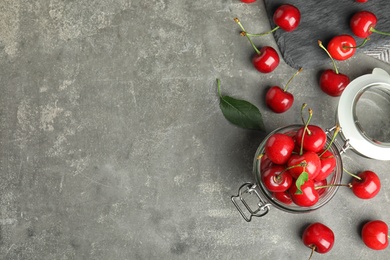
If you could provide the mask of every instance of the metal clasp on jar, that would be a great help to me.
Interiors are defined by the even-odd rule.
[[[339,151],[340,154],[346,153],[345,152],[349,149],[353,147],[350,144],[350,143],[349,139],[341,138],[344,143],[343,143],[341,147],[340,146],[336,140],[333,140],[336,142],[334,142]],[[326,128],[325,133],[332,139],[331,133],[335,133],[334,132],[338,126],[340,133],[342,133],[342,128],[339,126],[337,125],[330,128]]]
[[[267,214],[270,208],[270,204],[265,202],[261,197],[257,189],[255,188],[257,188],[256,184],[249,183],[245,183],[239,188],[238,193],[236,196],[232,196],[231,199],[233,203],[243,218],[248,222],[250,222],[253,216],[257,217],[261,217]],[[244,194],[254,195],[258,200],[257,204],[257,208],[253,209],[251,207],[244,198]],[[245,207],[248,212],[248,213],[245,213],[242,209],[238,202],[242,202],[240,203]],[[247,216],[248,214],[249,213],[249,216]]]

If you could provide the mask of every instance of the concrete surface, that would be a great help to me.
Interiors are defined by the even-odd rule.
[[[250,101],[260,108],[268,133],[277,127],[300,122],[299,110],[302,103],[307,102],[314,110],[313,122],[325,127],[333,126],[338,99],[325,96],[318,87],[319,69],[305,70],[292,83],[290,90],[295,96],[295,104],[286,114],[275,115],[266,108],[263,99],[265,89],[270,86],[284,84],[295,71],[283,62],[272,74],[263,75],[254,70],[249,61],[253,51],[246,39],[238,35],[239,29],[232,19],[238,16],[246,27],[263,31],[270,30],[262,0],[248,6],[232,0],[207,1],[159,0],[150,1],[130,0],[106,0],[82,1],[58,0],[45,1],[1,0],[0,5],[0,77],[1,83],[0,112],[0,251],[1,259],[260,259],[307,259],[311,251],[301,243],[300,235],[306,224],[319,220],[335,230],[336,242],[332,251],[325,255],[315,254],[313,259],[387,259],[389,250],[375,252],[365,247],[359,236],[359,229],[366,219],[381,219],[390,223],[390,179],[388,171],[390,163],[364,159],[349,151],[343,156],[345,167],[351,171],[370,169],[380,174],[383,187],[378,196],[370,201],[356,199],[348,188],[341,189],[328,205],[312,213],[300,215],[289,214],[274,208],[264,217],[245,223],[229,199],[243,182],[255,181],[251,171],[254,152],[265,134],[235,127],[227,122],[220,111],[215,80],[221,78],[223,93]],[[354,79],[378,66],[390,72],[389,65],[362,55],[358,55],[348,61],[339,63],[339,70]],[[256,44],[276,46],[271,35],[258,40]],[[322,68],[332,67],[331,62]]]

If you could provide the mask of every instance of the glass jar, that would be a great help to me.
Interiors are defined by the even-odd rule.
[[[390,77],[387,72],[376,67],[371,74],[362,75],[350,82],[340,97],[337,109],[336,123],[341,129],[339,137],[334,141],[330,147],[330,151],[334,154],[336,161],[336,167],[327,179],[327,184],[337,184],[341,183],[343,172],[343,168],[341,154],[350,149],[354,151],[358,155],[378,160],[390,160]],[[293,204],[286,204],[276,198],[272,192],[268,191],[262,182],[260,169],[262,161],[257,158],[264,152],[264,147],[267,140],[273,133],[285,133],[293,135],[303,125],[291,125],[274,130],[266,137],[257,149],[253,165],[253,172],[255,177],[256,183],[245,183],[239,189],[237,195],[231,197],[232,201],[244,219],[249,222],[254,216],[259,217],[266,215],[272,206],[290,213],[303,213],[312,211],[321,208],[331,200],[338,190],[338,186],[332,186],[327,188],[320,196],[319,200],[314,206],[308,207],[303,207]],[[333,127],[327,130],[328,135],[327,144],[331,143],[330,132],[336,127]]]
[[[262,160],[258,157],[265,153],[264,152],[266,142],[270,136],[276,133],[281,133],[293,136],[295,135],[299,128],[303,127],[303,125],[291,125],[274,130],[260,144],[255,154],[253,165],[253,172],[256,180],[256,184],[248,183],[243,184],[239,189],[238,195],[232,197],[232,201],[239,211],[245,220],[249,222],[253,216],[259,217],[268,213],[269,209],[273,206],[281,210],[291,213],[303,213],[315,210],[323,206],[331,200],[338,190],[338,186],[331,186],[323,189],[325,191],[320,194],[318,202],[314,205],[309,207],[302,207],[293,203],[287,204],[277,199],[265,186],[262,181],[261,174]],[[333,153],[336,161],[336,165],[333,171],[326,179],[328,185],[341,183],[343,170],[342,162],[340,152],[341,147],[338,146],[337,142],[333,142],[328,150]],[[327,139],[326,148],[331,142],[331,136],[328,135]],[[250,201],[254,199],[249,197],[254,196],[256,200],[251,206]],[[242,207],[248,211],[246,212],[242,211]]]

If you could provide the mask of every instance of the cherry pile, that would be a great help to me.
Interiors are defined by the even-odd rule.
[[[318,202],[320,195],[324,193],[327,187],[327,177],[334,172],[336,165],[336,160],[334,154],[327,148],[327,136],[325,132],[321,127],[314,125],[301,126],[297,131],[292,131],[285,133],[273,133],[267,140],[265,144],[264,152],[261,157],[260,172],[262,183],[268,191],[272,193],[275,198],[287,205],[294,203],[301,207],[309,207],[313,206]]]
[[[330,148],[341,128],[337,126],[329,143],[327,133],[320,126],[309,124],[313,114],[312,109],[308,109],[309,117],[307,121],[300,127],[296,130],[292,130],[284,133],[277,132],[268,137],[264,146],[264,152],[259,156],[260,164],[259,170],[262,184],[268,192],[272,193],[272,196],[285,205],[289,205],[293,203],[300,207],[311,207],[315,205],[323,194],[325,194],[327,188],[337,186],[345,186],[350,188],[355,196],[361,199],[370,199],[376,196],[379,192],[381,187],[381,183],[378,175],[374,172],[369,170],[363,171],[358,174],[354,174],[344,169],[344,171],[354,178],[349,184],[334,183],[329,181],[329,179],[335,171],[337,166],[335,155]],[[302,113],[306,105],[306,104],[302,104]]]

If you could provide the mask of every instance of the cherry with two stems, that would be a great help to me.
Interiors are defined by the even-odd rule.
[[[371,220],[364,224],[362,229],[361,232],[361,236],[363,241],[366,246],[374,250],[381,250],[386,249],[389,243],[389,235],[388,226],[384,221],[380,220]]]
[[[241,34],[242,36],[246,36],[256,53],[255,54],[252,58],[252,62],[254,66],[259,72],[264,73],[269,73],[275,70],[278,65],[279,65],[280,61],[279,55],[275,49],[273,47],[269,46],[265,46],[260,49],[260,50],[256,47],[251,38],[246,31],[238,18],[234,18],[234,21],[239,25],[242,30]]]
[[[325,48],[320,40],[318,40],[318,44],[328,55],[331,59],[333,63],[334,66],[334,70],[330,69],[323,71],[320,77],[319,83],[322,90],[322,91],[331,96],[336,97],[341,95],[344,90],[350,82],[350,80],[348,76],[344,74],[339,73],[336,64],[334,60],[326,48]]]
[[[341,34],[343,35],[338,35],[332,38],[329,42],[327,46],[327,49],[329,53],[333,59],[341,61],[346,60],[352,57],[355,53],[357,48],[364,46],[369,39],[370,38],[365,38],[363,42],[359,45],[356,45],[356,42],[354,38],[350,35],[346,34]]]
[[[314,252],[317,252],[323,254],[329,252],[332,248],[334,244],[335,238],[334,232],[330,228],[323,224],[319,222],[315,222],[306,227],[302,235],[302,240],[304,244],[312,250],[309,259],[310,260]]]
[[[350,28],[354,34],[358,37],[362,38],[366,38],[368,37],[373,33],[390,36],[390,32],[383,32],[375,29],[378,20],[375,14],[369,11],[364,10],[362,11],[357,12],[351,17],[350,22]]]
[[[302,71],[301,67],[288,81],[285,86],[283,90],[280,86],[274,86],[269,89],[266,94],[265,100],[267,105],[270,109],[276,113],[282,113],[290,109],[293,104],[294,100],[294,96],[289,92],[287,90],[290,83],[296,75],[297,75]]]

